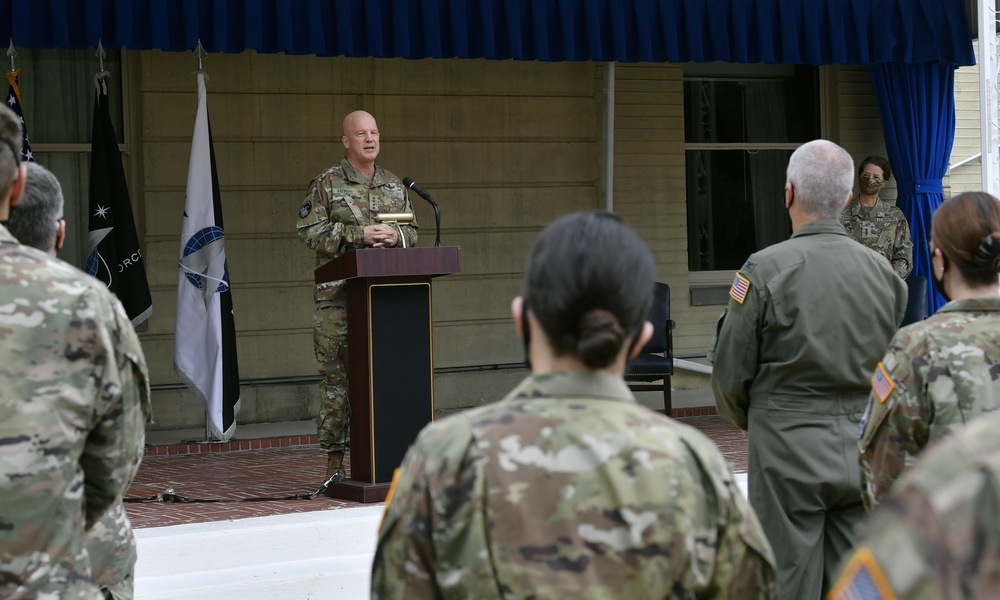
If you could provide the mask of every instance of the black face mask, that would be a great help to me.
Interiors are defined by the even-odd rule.
[[[943,263],[943,267],[941,273],[941,278],[939,279],[935,276],[932,268],[931,279],[934,289],[946,299],[946,301],[952,301],[945,291],[944,284],[944,274],[948,267],[948,258],[942,253],[941,255]]]
[[[524,362],[530,370],[531,366],[529,349],[530,341],[530,324],[528,318],[528,303],[526,297],[522,303],[521,321],[522,329],[522,338],[525,354]]]

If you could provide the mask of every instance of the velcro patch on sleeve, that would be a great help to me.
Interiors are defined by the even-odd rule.
[[[894,383],[889,376],[882,362],[879,362],[871,380],[873,392],[880,402],[884,404],[891,394],[895,387]]]
[[[877,560],[868,547],[861,547],[851,558],[840,577],[830,592],[829,600],[844,600],[867,599],[896,600],[897,597],[891,588]]]
[[[735,279],[730,290],[730,296],[735,300],[741,304],[743,303],[750,288],[750,281],[737,272]]]

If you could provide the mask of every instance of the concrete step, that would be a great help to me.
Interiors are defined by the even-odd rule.
[[[220,598],[238,598],[249,600],[361,600],[369,597],[370,571],[384,505],[366,506],[229,521],[135,529],[139,555],[136,570],[135,597],[142,600],[216,600]],[[736,473],[737,482],[746,495],[746,473]]]
[[[146,600],[188,599],[193,600],[233,597],[248,599],[309,599],[313,600],[367,598],[370,584],[370,569],[383,506],[370,506],[229,521],[135,530],[139,556],[136,568],[136,597]]]

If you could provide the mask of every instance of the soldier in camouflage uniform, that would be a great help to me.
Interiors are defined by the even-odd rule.
[[[1000,268],[1000,202],[985,193],[965,193],[944,202],[932,220],[932,280],[950,301],[929,318],[898,331],[872,379],[872,390],[860,437],[860,455],[865,503],[871,511],[906,467],[931,442],[980,414],[1000,408],[1000,296],[998,292],[998,272]]]
[[[628,353],[636,354],[653,330],[645,319],[652,297],[654,269],[651,254],[640,238],[611,213],[580,213],[559,219],[538,237],[529,263],[524,297],[513,301],[512,313],[526,346],[532,373],[502,401],[428,424],[406,455],[388,499],[373,566],[372,597],[380,600],[400,598],[775,598],[773,560],[768,542],[717,448],[698,431],[638,405],[622,378]]]
[[[398,230],[389,225],[376,223],[375,218],[379,213],[414,213],[405,188],[395,175],[374,163],[380,149],[378,128],[373,116],[363,111],[354,111],[344,119],[342,141],[346,150],[346,157],[313,180],[298,216],[297,229],[299,237],[316,253],[316,267],[320,266],[352,249],[370,247],[411,247],[416,243],[418,226],[415,214],[412,222],[401,224]],[[319,444],[328,454],[327,479],[337,472],[344,477],[343,458],[349,444],[350,405],[348,400],[347,353],[346,281],[336,281],[317,285],[315,290],[314,347],[322,379],[320,386],[320,409],[317,421]]]
[[[144,442],[144,414],[148,414],[149,393],[146,364],[139,341],[120,303],[100,282],[37,249],[21,245],[4,227],[0,227],[0,499],[0,596],[6,600],[44,598],[103,599],[103,595],[91,581],[91,565],[84,543],[85,530],[92,528],[132,481],[141,459]],[[23,194],[26,169],[17,165],[21,137],[19,120],[5,108],[0,110],[0,219],[6,220],[10,208]]]
[[[869,522],[868,530],[845,565],[830,595],[830,600],[886,600],[991,599],[1000,598],[1000,499],[1000,412],[983,416],[931,447],[897,482]]]
[[[852,194],[854,162],[842,147],[819,139],[798,148],[789,160],[785,198],[793,228],[792,238],[751,255],[735,278],[710,356],[714,363],[711,384],[720,413],[748,433],[748,495],[776,554],[779,597],[791,600],[818,600],[825,594],[843,555],[853,547],[856,526],[868,519],[860,495],[856,435],[867,401],[871,373],[906,312],[906,286],[878,254],[850,240],[836,219]]]
[[[908,224],[901,210],[896,206],[883,201],[879,197],[879,193],[891,177],[891,171],[887,158],[870,156],[864,159],[859,169],[859,186],[861,193],[858,198],[851,201],[840,216],[840,221],[851,237],[882,255],[888,260],[899,277],[905,279],[912,269],[912,243]]]
[[[101,589],[106,598],[116,600],[129,600],[133,598],[134,578],[134,568],[137,557],[136,545],[131,526],[120,495],[114,503],[87,534],[85,543],[93,571],[92,579]],[[64,199],[60,184],[55,176],[38,163],[26,163],[27,177],[23,196],[15,208],[11,210],[8,229],[20,242],[46,252],[54,257],[63,244],[65,233],[65,222],[63,218]],[[146,421],[150,422],[151,415],[145,414]],[[144,411],[150,407],[144,403]]]

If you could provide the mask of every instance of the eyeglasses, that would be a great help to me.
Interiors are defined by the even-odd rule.
[[[878,175],[872,175],[867,173],[863,173],[860,177],[861,180],[869,181],[869,180],[877,183],[883,181],[882,177]]]

